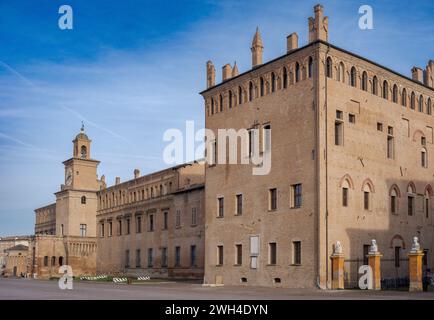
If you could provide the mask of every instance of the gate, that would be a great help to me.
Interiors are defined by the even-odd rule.
[[[383,290],[409,290],[409,258],[400,258],[398,262],[394,259],[381,259],[381,285]]]
[[[364,260],[360,258],[356,258],[354,259],[348,259],[344,260],[344,288],[347,289],[359,289],[359,285],[358,283],[360,274],[358,272],[360,266],[364,265]]]

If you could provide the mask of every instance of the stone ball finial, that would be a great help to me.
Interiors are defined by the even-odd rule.
[[[377,243],[375,239],[372,239],[371,241],[371,245],[369,251],[369,253],[378,253],[378,247]]]
[[[418,237],[414,236],[416,237],[413,237],[413,241],[411,249],[411,252],[419,252],[420,250],[420,245]]]

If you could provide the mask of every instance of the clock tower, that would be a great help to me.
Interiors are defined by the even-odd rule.
[[[65,169],[65,179],[60,191],[56,193],[56,235],[61,236],[71,236],[92,237],[96,236],[97,193],[99,189],[100,183],[97,176],[97,167],[100,162],[91,158],[91,142],[84,130],[84,124],[81,129],[73,141],[73,157],[63,162]]]

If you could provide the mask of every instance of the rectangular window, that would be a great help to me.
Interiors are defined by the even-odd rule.
[[[235,247],[236,251],[235,260],[235,265],[242,265],[242,246],[241,244],[237,244]]]
[[[363,244],[363,264],[365,265],[369,265],[368,257],[370,246],[365,244],[364,246]]]
[[[164,230],[168,229],[168,212],[164,212],[163,215],[163,229],[166,229]]]
[[[219,197],[218,200],[218,217],[222,218],[223,216],[224,218],[224,199],[223,197]]]
[[[269,210],[277,210],[277,189],[275,188],[271,188],[273,189],[269,189]]]
[[[348,188],[344,188],[346,187],[342,188],[342,205],[345,207],[349,206],[348,205]]]
[[[105,229],[104,223],[101,223],[100,226],[100,237],[104,237],[104,230],[105,232],[104,227]]]
[[[355,124],[356,120],[356,118],[354,114],[349,114],[349,122]]]
[[[293,264],[297,265],[301,265],[301,241],[294,241],[293,244]]]
[[[108,236],[111,237],[112,235],[112,221],[110,221],[109,224],[108,232]]]
[[[141,233],[142,229],[142,218],[141,216],[137,216],[136,219],[136,233]]]
[[[408,215],[411,216],[413,215],[414,211],[414,197],[412,196],[408,196]]]
[[[263,151],[265,152],[269,152],[271,149],[271,125],[268,124],[263,127]]]
[[[254,129],[252,129],[248,131],[249,145],[249,157],[252,158],[255,153],[255,133]]]
[[[364,191],[364,208],[365,210],[369,210],[370,208],[370,193],[366,191]]]
[[[250,266],[252,269],[256,269],[258,266],[259,246],[259,236],[250,236]]]
[[[196,265],[196,246],[194,245],[193,244],[190,248],[190,266],[195,267]]]
[[[118,220],[118,236],[121,236],[122,234],[122,220]]]
[[[389,126],[388,127],[388,135],[393,135],[393,127]]]
[[[150,248],[148,250],[148,267],[153,267],[153,250],[154,249]]]
[[[277,262],[277,247],[276,243],[269,243],[269,265],[275,265]]]
[[[302,185],[300,184],[296,184],[291,186],[291,208],[300,208],[302,205]]]
[[[343,123],[339,121],[336,121],[335,124],[335,145],[343,145]]]
[[[175,246],[175,267],[179,267],[180,266],[181,258],[181,247],[177,246],[176,248]]]
[[[192,208],[191,219],[191,224],[192,226],[196,226],[197,224],[197,208],[195,207]]]
[[[394,158],[394,137],[392,136],[388,136],[387,139],[387,158],[392,159]]]
[[[396,214],[396,196],[394,195],[392,195],[390,199],[390,204],[391,212],[392,214]]]
[[[221,266],[222,264],[223,266],[224,261],[223,250],[223,246],[221,245],[220,244],[217,248],[217,265]]]
[[[161,267],[167,267],[167,249],[168,248],[164,247],[162,249],[161,263]]]
[[[377,130],[382,132],[383,130],[383,124],[379,122],[377,122]]]
[[[154,216],[155,215],[151,214],[149,216],[149,227],[148,231],[154,231]]]
[[[129,235],[130,233],[130,218],[127,218],[126,221],[126,234]]]
[[[399,268],[400,266],[400,253],[401,247],[395,247],[394,250],[394,256],[395,268]]]
[[[85,224],[80,224],[80,234],[82,237],[86,237],[87,229],[87,225]]]
[[[176,229],[177,228],[181,227],[181,212],[180,210],[176,210],[175,225]]]
[[[236,215],[242,215],[243,211],[243,198],[242,194],[238,194],[237,196],[236,194]]]
[[[141,266],[141,253],[140,249],[137,249],[136,252],[136,268],[140,268]]]
[[[336,110],[336,118],[342,120],[343,120],[343,112],[339,110]]]
[[[209,157],[210,165],[215,165],[217,162],[217,142],[218,141],[214,140],[210,142],[209,146],[210,150],[208,151],[210,152]]]
[[[129,268],[130,255],[130,251],[128,250],[126,250],[125,253],[125,267],[128,268]]]
[[[430,205],[429,200],[427,197],[425,200],[425,214],[426,218],[429,218],[429,209]]]
[[[422,262],[424,267],[427,267],[428,265],[428,254],[429,250],[428,249],[424,249],[423,251],[424,253],[423,257],[423,261]]]

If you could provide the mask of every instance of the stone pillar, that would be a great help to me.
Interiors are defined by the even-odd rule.
[[[422,279],[423,281],[422,272],[422,259],[424,254],[423,251],[419,250],[417,251],[412,251],[408,254],[409,258],[409,278],[410,282],[409,291],[423,291],[423,286]]]
[[[372,284],[372,289],[375,290],[381,290],[381,259],[382,255],[378,252],[370,252],[368,255],[368,263],[372,270],[372,277],[373,275]]]
[[[331,256],[332,264],[332,288],[333,290],[340,289],[344,289],[344,255],[341,253],[335,253]]]

